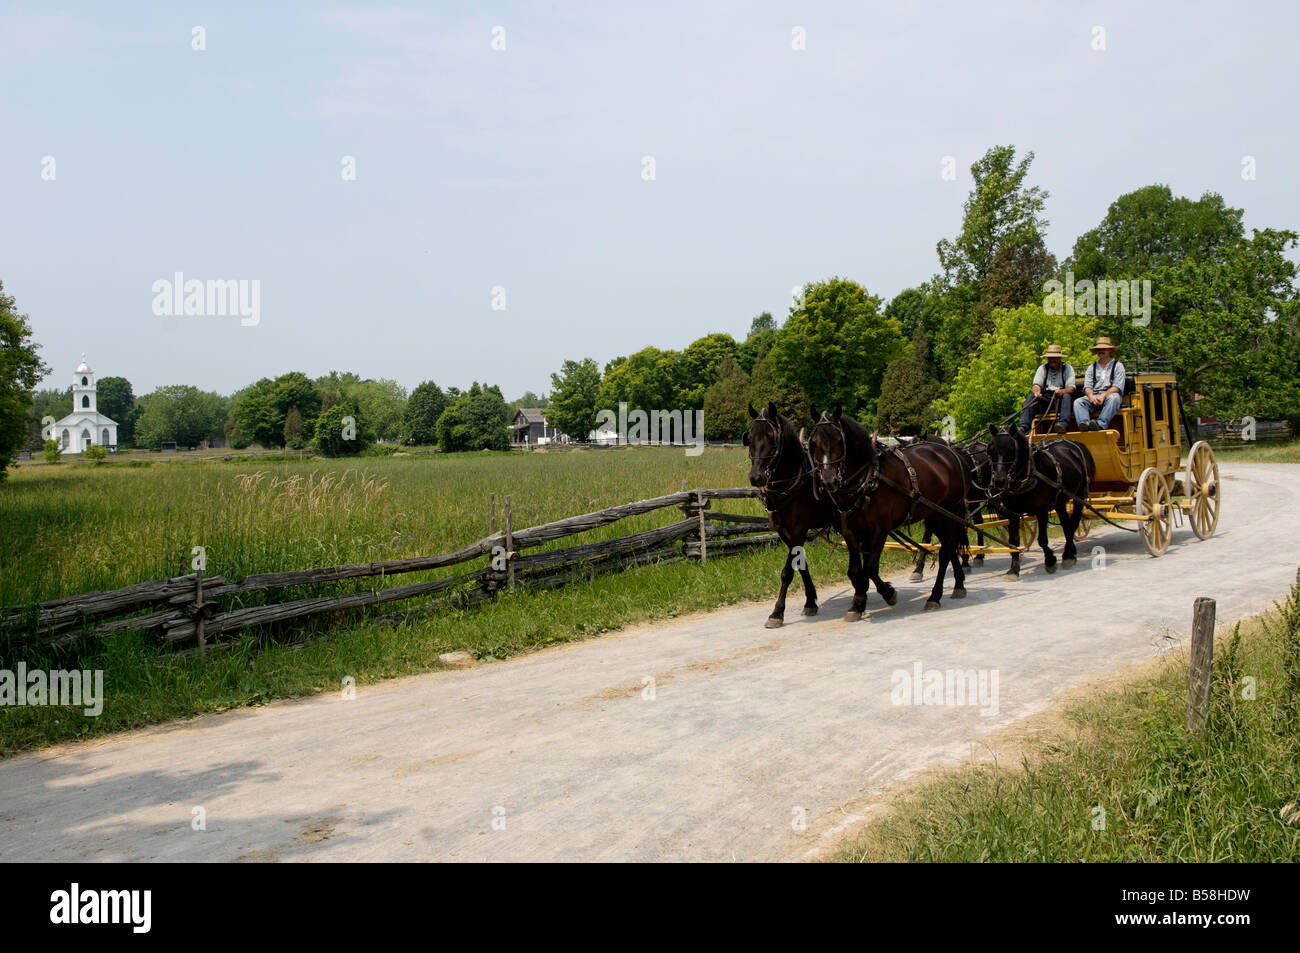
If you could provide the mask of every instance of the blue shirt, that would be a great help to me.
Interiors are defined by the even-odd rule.
[[[1100,395],[1111,387],[1116,387],[1122,396],[1126,380],[1126,374],[1123,363],[1113,358],[1104,370],[1098,361],[1089,366],[1085,375],[1085,390],[1091,389],[1095,395]]]

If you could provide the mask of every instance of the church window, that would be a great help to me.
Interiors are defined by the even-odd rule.
[[[62,432],[62,445],[65,450],[68,447],[70,442],[70,432],[65,428]]]
[[[89,400],[87,395],[83,395],[82,400],[82,408],[89,408]]]
[[[81,380],[82,387],[83,386],[88,386],[88,378],[84,376],[83,376]]]

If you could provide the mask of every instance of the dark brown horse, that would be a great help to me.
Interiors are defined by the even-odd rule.
[[[968,488],[968,508],[967,519],[977,523],[987,501],[981,489],[989,483],[987,442],[975,438],[959,443],[951,443],[943,437],[931,434],[914,438],[915,442],[941,443],[952,447],[962,458],[967,470]],[[915,564],[909,582],[922,582],[925,562],[929,553],[923,549],[917,552]],[[961,567],[965,572],[971,569],[971,558],[968,551],[961,554]],[[933,540],[933,532],[926,528],[921,543],[928,544]],[[984,533],[976,530],[977,546],[984,546]],[[974,562],[975,566],[982,566],[985,556],[981,553],[975,556]],[[965,543],[970,542],[970,530],[965,530]]]
[[[1077,553],[1074,536],[1083,514],[1082,500],[1087,498],[1095,472],[1095,463],[1088,449],[1081,444],[1067,439],[1053,439],[1032,447],[1026,436],[1016,427],[998,429],[990,426],[991,441],[988,446],[991,476],[988,488],[989,501],[1008,521],[1010,544],[1018,550],[1021,516],[1032,515],[1037,518],[1039,546],[1043,549],[1046,572],[1055,573],[1057,560],[1048,542],[1048,510],[1055,510],[1065,535],[1063,563],[1067,568],[1075,564]],[[1020,552],[1014,552],[1007,577],[1018,578],[1020,570]]]
[[[782,572],[780,592],[773,611],[765,624],[769,629],[783,625],[787,593],[796,568],[801,576],[805,593],[804,616],[815,615],[818,610],[816,589],[808,568],[805,543],[818,531],[835,527],[836,516],[828,500],[817,494],[811,467],[801,441],[791,422],[777,411],[774,403],[770,403],[760,414],[750,405],[751,426],[742,441],[748,448],[751,464],[749,480],[758,491],[772,527],[789,549]]]
[[[821,491],[829,496],[841,520],[841,531],[852,552],[860,553],[863,561],[856,571],[851,563],[848,575],[856,593],[845,620],[858,621],[866,607],[868,584],[873,582],[886,604],[895,605],[898,596],[893,586],[879,578],[880,557],[889,531],[921,519],[940,541],[938,572],[925,609],[939,608],[947,567],[952,564],[954,577],[953,598],[964,597],[964,574],[955,553],[965,529],[946,514],[964,517],[966,510],[966,479],[962,459],[944,444],[918,443],[904,449],[881,448],[874,435],[838,409],[821,414],[809,441],[812,463]]]

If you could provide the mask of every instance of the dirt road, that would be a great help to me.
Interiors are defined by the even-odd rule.
[[[764,630],[768,602],[646,626],[508,661],[360,687],[351,701],[337,693],[46,750],[0,762],[0,860],[742,860],[799,858],[836,842],[881,789],[926,767],[963,760],[983,737],[1043,708],[1073,683],[1152,657],[1186,637],[1195,595],[1217,598],[1220,625],[1264,609],[1289,589],[1300,557],[1294,542],[1300,523],[1300,465],[1226,465],[1220,532],[1204,543],[1182,528],[1164,557],[1150,559],[1136,536],[1101,526],[1085,543],[1078,566],[1049,577],[1032,554],[1018,583],[1003,579],[1004,557],[968,578],[969,597],[927,614],[921,610],[931,580],[912,585],[899,576],[899,605],[886,608],[873,591],[864,621],[846,625],[847,587],[831,591],[820,616]],[[986,692],[978,704],[896,704],[902,684],[925,683],[920,671],[977,670]],[[1106,568],[1092,568],[1095,546],[1105,546]]]

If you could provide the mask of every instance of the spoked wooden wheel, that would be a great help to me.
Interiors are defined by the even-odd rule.
[[[1087,537],[1092,527],[1092,521],[1091,517],[1085,515],[1081,517],[1075,532],[1075,541],[1081,540]]]
[[[1140,516],[1150,516],[1151,518],[1139,524],[1146,548],[1151,555],[1158,556],[1166,552],[1172,532],[1173,507],[1168,485],[1162,473],[1154,467],[1148,467],[1139,478],[1136,499],[1136,513]]]
[[[1217,526],[1219,514],[1219,471],[1212,449],[1207,442],[1201,441],[1193,445],[1189,453],[1184,475],[1184,488],[1188,514],[1192,530],[1199,539],[1207,539],[1212,536]]]

